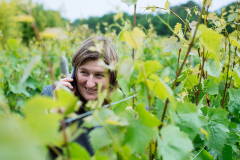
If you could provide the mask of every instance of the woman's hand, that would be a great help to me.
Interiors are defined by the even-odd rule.
[[[57,85],[55,89],[55,90],[59,90],[61,87],[62,86],[68,87],[74,94],[76,90],[74,88],[71,84],[70,82],[73,82],[75,80],[69,77],[72,75],[68,74],[70,75],[66,78],[60,79],[60,80]]]

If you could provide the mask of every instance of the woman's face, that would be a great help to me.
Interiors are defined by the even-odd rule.
[[[102,83],[102,91],[106,89],[106,78],[108,78],[108,82],[109,82],[109,78],[104,76],[104,68],[101,66],[99,66],[99,60],[91,60],[91,59],[83,62],[83,64],[78,68],[77,73],[76,79],[77,81],[77,86],[80,93],[83,98],[88,101],[89,100],[96,100],[98,95],[98,91],[97,91],[99,82],[100,83]]]

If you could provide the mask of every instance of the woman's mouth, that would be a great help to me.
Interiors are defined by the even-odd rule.
[[[90,92],[94,92],[98,90],[96,89],[92,89],[85,87],[86,90]]]

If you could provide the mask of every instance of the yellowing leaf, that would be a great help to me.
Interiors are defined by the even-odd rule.
[[[129,32],[125,32],[124,35],[126,42],[131,45],[134,49],[141,49],[142,44],[143,42],[145,36],[146,38],[146,34],[140,29],[141,28],[135,27],[131,33]]]
[[[165,3],[165,8],[168,13],[170,13],[170,2],[167,0]]]
[[[209,141],[209,135],[207,131],[202,128],[200,128],[201,133],[205,135],[205,136]]]
[[[67,38],[68,38],[67,34],[60,28],[56,27],[52,28],[46,28],[44,31],[40,33],[43,38],[47,38],[52,39],[56,38],[62,40],[66,39]]]
[[[114,115],[109,117],[105,120],[105,123],[112,125],[124,126],[128,126],[129,123],[128,123],[127,119],[123,117],[121,118],[117,116]]]
[[[124,78],[128,81],[129,81],[132,73],[134,69],[134,63],[132,59],[133,58],[127,58],[123,60],[120,64],[118,70],[118,74],[123,75]]]
[[[29,15],[19,15],[15,17],[15,20],[19,22],[27,22],[31,23],[35,21],[34,19],[35,18]]]
[[[231,44],[236,47],[240,48],[240,43],[236,40],[234,38],[230,37]]]
[[[153,73],[150,77],[150,81],[149,78],[147,81],[149,88],[153,91],[155,95],[163,101],[167,98],[168,98],[173,108],[174,107],[175,109],[176,103],[175,105],[174,95],[172,89],[167,85],[159,78],[155,75]]]
[[[175,25],[174,32],[175,33],[177,34],[182,27],[182,24],[181,23],[178,23]]]
[[[217,64],[216,62],[218,68],[220,67],[219,58],[220,49],[221,45],[221,39],[224,37],[211,29],[209,27],[208,29],[205,25],[201,25],[200,24],[199,29],[201,32],[201,34],[200,41],[203,46],[205,46],[206,50],[207,50],[214,55],[212,57],[216,60]]]
[[[155,73],[164,67],[162,65],[159,61],[155,60],[149,60],[145,62],[144,61],[144,65],[146,72],[146,74],[149,75],[153,73]]]
[[[116,21],[121,18],[123,17],[123,12],[120,12],[115,15],[114,16],[114,20]]]

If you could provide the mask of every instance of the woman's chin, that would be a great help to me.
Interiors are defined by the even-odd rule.
[[[91,96],[87,95],[89,96],[84,96],[84,98],[86,101],[93,100],[97,100],[97,96],[93,96],[92,94]]]

